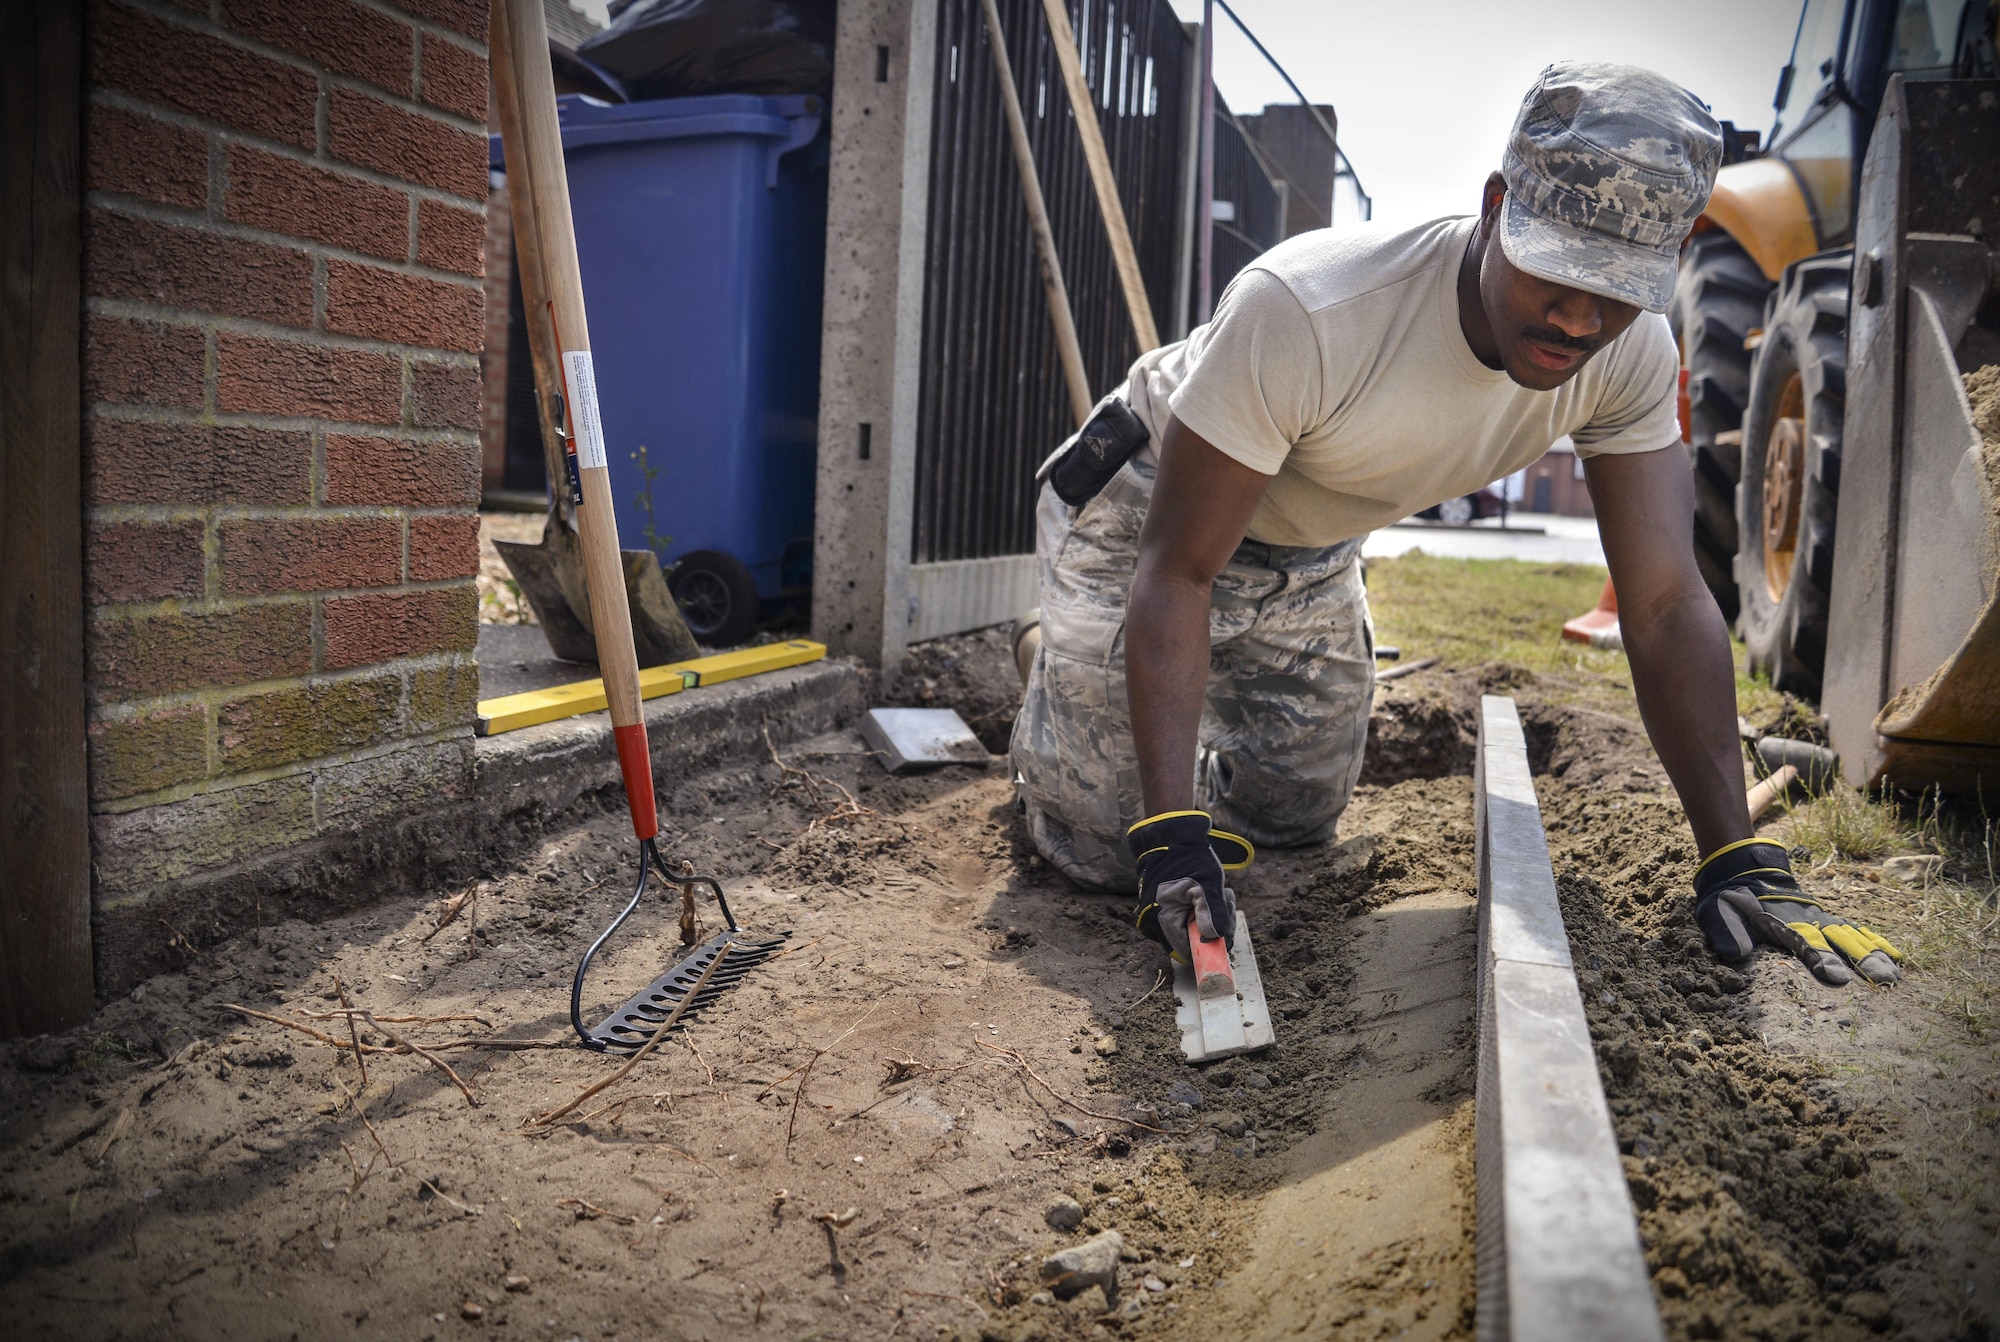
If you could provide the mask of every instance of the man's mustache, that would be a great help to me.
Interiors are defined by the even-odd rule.
[[[1587,337],[1573,337],[1553,326],[1523,327],[1522,334],[1525,339],[1553,347],[1572,349],[1587,355],[1601,347],[1602,341]]]

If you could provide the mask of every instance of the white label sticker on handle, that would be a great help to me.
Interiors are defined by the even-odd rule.
[[[594,369],[591,351],[564,352],[565,377],[569,414],[579,465],[583,469],[606,468],[607,462],[594,377]]]

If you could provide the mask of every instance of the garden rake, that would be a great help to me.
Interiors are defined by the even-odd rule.
[[[579,525],[588,601],[622,778],[640,851],[640,870],[633,899],[581,958],[572,987],[572,1022],[583,1043],[592,1049],[637,1048],[667,1028],[678,1025],[781,946],[787,935],[757,936],[739,929],[714,878],[672,875],[657,847],[658,821],[635,649],[615,520],[554,91],[542,0],[493,0],[492,57],[504,119],[519,130],[518,143],[504,143],[511,193],[528,196],[541,234],[540,256],[562,377],[561,405],[551,417],[560,428],[568,488]],[[593,1030],[580,1017],[584,978],[593,957],[644,899],[655,867],[662,878],[686,885],[707,884],[721,908],[728,929],[700,946]]]

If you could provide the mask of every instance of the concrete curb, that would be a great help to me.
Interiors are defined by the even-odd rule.
[[[1512,698],[1482,695],[1475,783],[1478,908],[1479,1055],[1476,1106],[1477,1252],[1476,1336],[1483,1342],[1586,1342],[1664,1339],[1568,946],[1520,722]]]
[[[765,754],[763,728],[768,721],[773,741],[782,745],[851,724],[867,706],[860,670],[850,662],[828,659],[658,698],[645,704],[645,719],[657,786],[664,799],[679,779]],[[599,712],[475,739],[474,792],[482,819],[487,823],[528,812],[561,811],[587,792],[620,784],[608,713]]]

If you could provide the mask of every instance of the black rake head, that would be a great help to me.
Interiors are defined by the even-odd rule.
[[[684,1028],[691,1018],[743,979],[751,970],[775,956],[791,933],[757,934],[740,929],[729,909],[719,882],[713,877],[669,872],[652,839],[641,841],[641,873],[632,899],[582,956],[572,984],[571,1023],[584,1046],[597,1051],[639,1049],[660,1030],[662,1024],[673,1018],[668,1032]],[[675,886],[699,884],[710,888],[728,929],[702,943],[594,1027],[587,1028],[582,1021],[581,1002],[586,973],[594,957],[636,909],[646,893],[654,866],[663,880]],[[721,964],[709,969],[718,956],[724,957]]]

